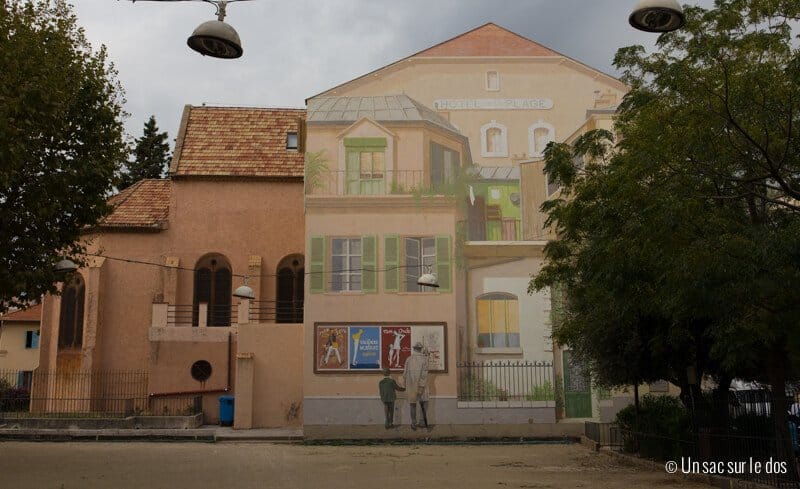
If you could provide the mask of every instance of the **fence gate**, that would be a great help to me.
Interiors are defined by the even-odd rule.
[[[565,405],[566,418],[592,418],[592,413],[590,380],[582,365],[573,359],[571,351],[563,351],[563,358]]]

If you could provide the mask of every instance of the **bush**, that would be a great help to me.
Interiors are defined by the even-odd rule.
[[[555,390],[551,381],[547,379],[542,385],[536,385],[532,386],[532,392],[524,398],[529,401],[551,401],[555,399]]]
[[[20,387],[8,387],[8,382],[3,385],[0,385],[0,412],[13,412],[28,411],[29,408],[30,394],[27,389]]]
[[[634,404],[623,409],[617,414],[616,422],[624,434],[624,450],[632,452],[636,452],[645,457],[663,460],[673,460],[680,457],[689,450],[692,438],[691,421],[691,414],[677,398],[669,396],[659,396],[645,395],[640,402],[640,411],[637,417]]]

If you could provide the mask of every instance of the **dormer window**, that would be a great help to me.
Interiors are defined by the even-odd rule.
[[[286,140],[286,149],[294,150],[298,150],[298,132],[288,132]]]

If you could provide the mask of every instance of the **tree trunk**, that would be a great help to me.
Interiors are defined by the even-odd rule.
[[[777,454],[780,460],[787,462],[789,476],[794,480],[798,480],[798,469],[795,459],[789,429],[787,407],[787,400],[785,391],[786,385],[786,370],[787,356],[785,350],[779,346],[774,348],[767,360],[767,367],[770,384],[772,388],[773,403],[772,410],[775,427],[775,434]]]

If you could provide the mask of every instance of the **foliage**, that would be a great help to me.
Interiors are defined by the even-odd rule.
[[[0,378],[0,412],[7,412],[28,411],[29,406],[30,394],[28,390],[24,388],[15,386],[8,382],[7,379]]]
[[[499,400],[503,401],[507,400],[508,394],[505,390],[497,387],[490,381],[479,375],[469,374],[462,380],[459,393],[460,398],[469,401],[486,401]]]
[[[555,390],[553,384],[550,380],[545,380],[545,382],[540,385],[531,385],[531,393],[525,396],[525,399],[529,401],[550,401],[555,400]]]
[[[112,188],[114,176],[126,153],[123,137],[122,91],[103,46],[94,53],[70,7],[64,0],[5,0],[0,5],[0,156],[0,312],[38,298],[46,292],[55,292],[53,266],[64,254],[79,263],[78,255],[84,248],[77,242],[83,229],[94,224],[110,211],[105,199]]]
[[[679,459],[688,442],[692,440],[691,419],[690,413],[681,403],[678,399],[671,396],[660,396],[646,395],[641,400],[638,416],[634,406],[630,405],[618,412],[616,422],[624,433],[625,447],[626,451],[637,451],[645,457],[663,460],[672,460]]]
[[[304,163],[305,175],[306,193],[312,194],[314,190],[322,188],[324,184],[323,177],[329,172],[328,161],[325,149],[315,152],[307,152],[305,156],[305,165]]]
[[[126,164],[126,171],[120,175],[120,180],[117,186],[120,191],[143,179],[160,179],[164,177],[171,160],[169,152],[168,136],[167,132],[159,132],[154,115],[145,123],[142,136],[137,139],[133,153],[134,160]]]
[[[615,60],[631,90],[622,103],[616,127],[617,138],[607,131],[594,131],[581,136],[573,146],[552,143],[545,152],[545,171],[563,186],[563,194],[541,206],[561,238],[546,246],[547,264],[531,283],[531,290],[560,285],[565,289],[565,312],[552,333],[559,343],[569,345],[600,385],[610,387],[666,379],[681,387],[685,397],[691,387],[687,368],[718,379],[722,393],[732,377],[768,378],[777,392],[783,393],[782,380],[793,374],[789,359],[796,355],[800,330],[800,292],[786,285],[800,280],[800,223],[795,191],[800,175],[800,82],[799,52],[791,43],[791,18],[800,17],[800,3],[753,0],[718,0],[714,9],[688,8],[686,29],[660,36],[657,53],[646,55],[640,46],[620,49]],[[574,165],[577,157],[587,162],[584,166]]]

